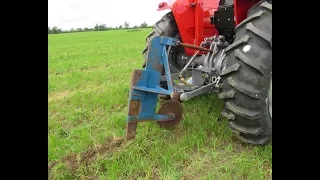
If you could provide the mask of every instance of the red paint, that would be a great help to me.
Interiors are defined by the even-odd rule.
[[[161,8],[169,5],[165,2],[162,2],[158,4],[158,7]]]
[[[196,14],[195,23],[195,39],[194,41],[195,45],[200,45],[201,43],[201,42],[205,39],[203,38],[208,36],[204,36],[204,12],[202,8],[203,6],[203,4],[201,0],[196,0],[195,5],[195,16]],[[193,52],[193,54],[196,53],[197,50],[194,49]],[[214,30],[216,30],[212,28],[214,27],[211,28]]]
[[[182,42],[199,46],[202,41],[203,41],[205,37],[209,37],[214,35],[218,33],[214,26],[215,25],[210,24],[210,17],[214,15],[214,13],[217,9],[219,4],[219,0],[177,0],[171,4],[158,9],[158,11],[170,8],[172,12],[178,27],[182,41]],[[186,54],[189,55],[193,55],[195,51],[189,48],[185,48]],[[190,6],[191,2],[196,4],[194,6]]]
[[[209,37],[214,35],[218,35],[218,31],[216,30],[214,25],[210,24],[210,18],[218,8],[219,4],[219,0],[175,0],[172,4],[168,5],[167,3],[161,4],[161,8],[158,9],[158,11],[168,9],[170,8],[172,12],[179,30],[182,42],[199,46],[205,37]],[[255,4],[261,0],[234,0],[234,10],[236,18],[236,24],[238,24],[242,21],[247,17],[247,11]],[[185,48],[186,54],[190,56],[194,54],[194,50],[189,48]]]
[[[234,13],[236,21],[236,25],[237,25],[243,21],[243,20],[247,18],[247,13],[250,8],[260,1],[261,0],[234,0]]]

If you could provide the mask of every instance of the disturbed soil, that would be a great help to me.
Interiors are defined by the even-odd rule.
[[[111,138],[107,138],[105,142],[101,145],[97,147],[92,147],[87,150],[87,151],[77,154],[71,154],[64,157],[59,161],[54,161],[50,163],[49,162],[48,168],[49,172],[56,165],[60,162],[61,163],[65,163],[71,172],[76,172],[76,171],[80,165],[88,166],[93,163],[97,156],[105,155],[109,153],[111,153],[118,149],[124,141],[124,139],[123,138],[119,138],[109,137]]]

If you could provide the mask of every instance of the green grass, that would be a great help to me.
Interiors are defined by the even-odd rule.
[[[128,93],[132,69],[142,67],[142,56],[141,52],[145,46],[145,38],[151,30],[145,28],[141,31],[128,32],[124,30],[116,30],[100,32],[69,33],[67,34],[49,35],[49,81],[48,88],[49,116],[48,129],[49,151],[48,156],[49,162],[59,161],[50,171],[50,178],[55,179],[88,179],[92,178],[101,179],[169,179],[271,179],[272,170],[272,146],[256,146],[246,145],[234,138],[228,128],[227,121],[221,117],[222,102],[213,94],[201,96],[184,103],[184,118],[181,124],[174,130],[170,131],[158,128],[155,123],[150,122],[138,123],[137,136],[134,141],[124,142],[118,147],[114,147],[106,153],[101,153],[89,164],[82,163],[76,170],[72,170],[62,159],[73,154],[79,155],[91,148],[99,147],[108,138],[124,137],[125,133]]]

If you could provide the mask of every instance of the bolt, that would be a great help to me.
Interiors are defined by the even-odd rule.
[[[170,115],[169,113],[170,118],[175,119],[175,114],[170,113]]]
[[[219,35],[218,38],[220,40],[223,42],[225,41],[225,37],[223,35]]]

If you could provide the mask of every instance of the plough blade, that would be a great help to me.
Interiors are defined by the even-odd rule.
[[[148,58],[145,69],[139,70],[133,70],[131,83],[129,95],[127,125],[126,132],[126,136],[127,140],[134,139],[136,134],[137,123],[145,121],[156,121],[161,122],[165,125],[165,121],[177,122],[181,120],[182,114],[182,106],[180,100],[179,102],[180,93],[175,92],[173,91],[171,75],[168,61],[167,57],[166,46],[174,46],[178,44],[178,40],[173,38],[165,37],[158,36],[153,38],[150,43],[150,48],[148,54]],[[174,99],[168,101],[162,108],[162,110],[157,113],[155,112],[157,107],[158,97],[159,94],[168,95],[172,98],[174,97]],[[164,67],[166,75],[166,79],[168,86],[168,90],[160,87],[160,82],[161,74]],[[177,107],[179,110],[168,110],[168,108],[173,108]]]

